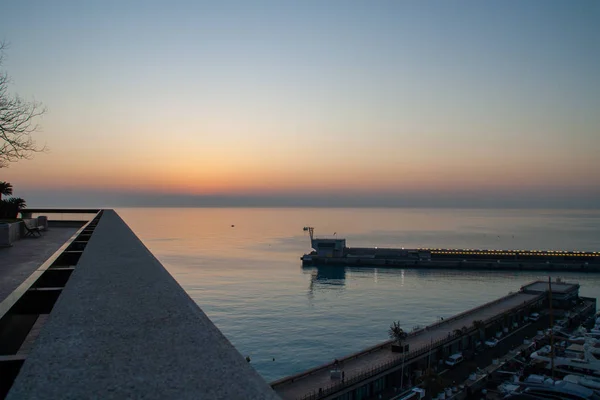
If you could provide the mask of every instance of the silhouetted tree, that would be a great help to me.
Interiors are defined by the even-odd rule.
[[[4,218],[15,219],[20,211],[26,207],[26,202],[21,198],[16,198],[14,197],[6,199],[2,199],[2,195],[8,196],[13,194],[13,188],[11,184],[7,182],[0,181],[0,218]]]
[[[0,218],[6,218],[15,219],[20,211],[26,208],[26,203],[24,199],[20,198],[10,198],[7,200],[0,200]]]
[[[2,200],[2,196],[8,196],[12,195],[13,192],[13,188],[11,184],[7,182],[3,181],[0,181],[0,200]]]
[[[397,341],[398,345],[401,345],[403,341],[407,338],[408,335],[401,327],[400,321],[394,321],[390,327],[388,333],[389,337]]]
[[[40,102],[29,102],[25,101],[17,95],[11,95],[8,91],[10,80],[8,76],[5,72],[0,72],[0,168],[7,167],[9,163],[17,161],[21,159],[27,159],[31,157],[32,153],[44,151],[46,147],[38,147],[31,137],[32,133],[38,130],[38,126],[35,122],[36,117],[44,114],[46,110]],[[6,43],[0,43],[0,66],[2,65],[4,50],[6,47]]]

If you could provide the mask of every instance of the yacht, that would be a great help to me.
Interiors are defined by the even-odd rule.
[[[588,400],[600,400],[600,396],[592,389],[569,381],[562,380],[555,381],[546,377],[538,375],[531,375],[522,382],[518,382],[519,389],[515,390],[504,398],[513,400],[522,399],[565,399]]]
[[[600,360],[593,350],[594,349],[591,345],[586,343],[583,347],[583,353],[564,351],[556,351],[554,357],[554,367],[566,368],[578,371],[600,375]],[[552,360],[551,359],[551,347],[547,345],[532,353],[530,357],[535,360],[544,361],[548,363],[548,368]]]
[[[576,375],[568,375],[563,378],[564,382],[565,381],[580,385],[591,389],[596,391],[600,391],[600,378],[595,377],[587,375],[582,376]]]

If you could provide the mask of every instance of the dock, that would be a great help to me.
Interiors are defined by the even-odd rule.
[[[386,248],[348,247],[344,238],[315,238],[313,227],[305,227],[304,230],[309,232],[311,244],[313,251],[301,257],[303,266],[318,266],[322,265],[349,266],[425,269],[495,270],[561,271],[582,272],[600,272],[600,252],[584,251],[540,250],[463,249],[425,248],[406,249],[402,248]]]
[[[413,381],[418,374],[451,354],[471,349],[486,337],[492,337],[500,333],[507,333],[528,323],[527,318],[533,311],[541,310],[547,305],[548,295],[547,282],[534,282],[523,287],[519,291],[410,333],[404,343],[408,348],[406,354],[392,351],[393,340],[387,341],[357,353],[352,354],[318,367],[272,382],[271,385],[278,395],[287,400],[308,399],[343,399],[346,393],[360,391],[370,396],[393,386],[400,387],[401,375],[405,375],[405,382]],[[572,300],[578,297],[578,284],[558,283],[553,289],[553,305],[571,304]],[[344,373],[344,380],[333,379],[331,371],[340,368]],[[595,312],[595,299],[587,299],[589,307],[585,309],[587,314]]]

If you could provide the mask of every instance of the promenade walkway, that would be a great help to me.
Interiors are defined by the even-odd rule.
[[[48,230],[43,232],[42,237],[28,238],[24,238],[15,242],[12,247],[4,247],[0,248],[0,303],[11,293],[74,234],[78,228],[74,227],[53,227]]]
[[[471,328],[474,320],[487,320],[535,299],[540,295],[518,293],[484,307],[480,308],[471,313],[464,313],[461,317],[449,320],[440,324],[435,324],[418,334],[409,336],[406,342],[410,347],[410,351],[414,351],[429,345],[433,342],[446,338],[456,330],[465,327]],[[326,365],[310,374],[278,381],[274,386],[276,393],[284,399],[301,399],[305,396],[312,393],[318,393],[320,388],[326,388],[339,381],[332,380],[330,376],[331,365]],[[401,360],[402,354],[391,352],[391,343],[369,353],[363,354],[356,357],[350,356],[340,360],[340,367],[344,372],[346,380],[350,380],[355,376],[384,364]]]

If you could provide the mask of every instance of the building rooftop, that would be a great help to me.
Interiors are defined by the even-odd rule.
[[[526,285],[522,287],[522,290],[531,293],[544,293],[549,291],[549,283],[546,281],[537,281]],[[552,284],[552,293],[566,293],[570,292],[579,288],[579,284],[573,283],[561,282],[554,281]]]
[[[41,399],[124,398],[165,399],[277,399],[276,394],[184,291],[114,211],[106,209],[23,365],[6,399],[11,400],[29,398]]]

